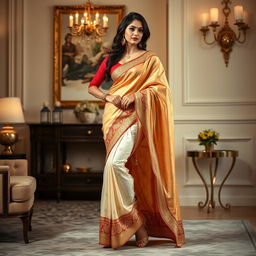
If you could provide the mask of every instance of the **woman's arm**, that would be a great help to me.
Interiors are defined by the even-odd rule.
[[[104,74],[106,67],[106,65],[107,57],[106,57],[101,64],[95,76],[91,82],[88,88],[88,92],[95,97],[102,100],[106,102],[109,102],[115,105],[116,107],[121,108],[121,97],[118,95],[113,95],[107,94],[101,91],[99,88],[104,79]]]
[[[96,86],[91,86],[88,88],[88,92],[95,97],[102,100],[106,102],[109,102],[115,105],[116,107],[121,108],[121,97],[118,95],[113,95],[107,94],[103,92]]]
[[[97,87],[99,86],[93,85],[88,88],[88,92],[95,97],[104,101],[106,101],[106,96],[108,95],[104,93]]]

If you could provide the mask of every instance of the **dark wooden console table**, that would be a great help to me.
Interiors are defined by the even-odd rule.
[[[96,147],[101,147],[101,152],[105,152],[105,148],[104,144],[101,124],[46,124],[30,123],[31,155],[31,173],[37,180],[37,196],[44,197],[47,195],[54,196],[59,201],[63,195],[75,193],[77,196],[79,193],[86,198],[91,199],[99,198],[101,192],[103,176],[103,170],[93,170],[85,173],[72,169],[67,174],[63,170],[63,165],[67,163],[67,150],[69,145],[82,143],[86,146],[90,147],[91,143],[96,144]]]
[[[26,154],[16,154],[6,155],[0,154],[0,159],[26,159]]]

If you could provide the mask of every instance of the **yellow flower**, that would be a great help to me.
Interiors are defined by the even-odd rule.
[[[213,136],[213,132],[211,131],[209,131],[208,134],[208,138]]]
[[[207,139],[207,134],[203,134],[202,137],[203,140]]]
[[[209,129],[207,129],[202,131],[198,134],[197,140],[199,141],[199,145],[207,145],[211,143],[217,144],[216,143],[219,139],[219,135],[215,130]]]

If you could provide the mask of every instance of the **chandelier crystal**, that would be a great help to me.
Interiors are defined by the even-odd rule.
[[[78,37],[85,37],[89,40],[97,40],[101,41],[101,39],[106,33],[108,29],[108,18],[106,14],[103,14],[102,21],[102,26],[101,23],[100,15],[97,11],[95,15],[93,20],[92,14],[94,9],[94,5],[89,0],[85,5],[85,10],[81,18],[79,14],[77,11],[75,14],[76,15],[70,14],[69,19],[69,30],[72,35]],[[79,20],[80,17],[81,19]]]

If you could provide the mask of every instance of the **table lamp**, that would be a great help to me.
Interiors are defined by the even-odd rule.
[[[14,97],[7,97],[5,98],[0,98],[0,123],[3,124],[2,130],[0,130],[0,144],[4,146],[5,147],[1,154],[9,155],[13,154],[13,150],[12,147],[18,140],[18,134],[14,129],[14,127],[10,124],[25,123],[23,112],[21,104],[20,98]]]

